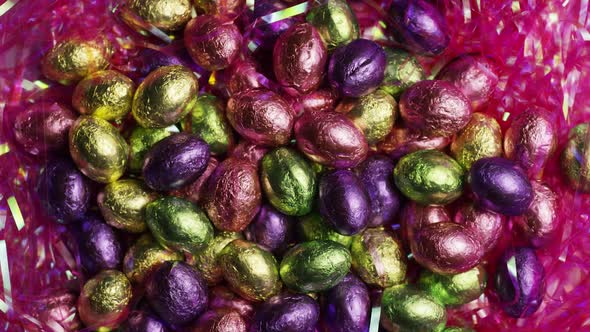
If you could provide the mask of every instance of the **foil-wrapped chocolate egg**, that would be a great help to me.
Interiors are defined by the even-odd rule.
[[[66,290],[58,290],[50,292],[52,294],[39,300],[35,301],[36,310],[30,313],[42,322],[48,324],[52,324],[55,328],[59,327],[67,331],[75,331],[81,329],[82,327],[76,307],[78,296]]]
[[[191,20],[187,25],[184,32],[184,43],[187,50],[193,60],[200,66],[209,71],[215,71],[223,69],[229,66],[236,58],[239,54],[242,42],[242,36],[238,28],[233,22],[220,17],[208,15],[201,15]]]
[[[472,114],[472,107],[470,101],[464,96],[462,92],[451,83],[446,81],[434,80],[427,80],[418,82],[410,87],[401,95],[399,104],[401,116],[406,126],[410,129],[421,133],[426,136],[450,136],[456,133],[467,125],[471,118]]]
[[[373,227],[382,226],[391,223],[397,214],[400,207],[400,196],[393,182],[392,172],[394,168],[394,162],[387,157],[379,155],[375,155],[368,158],[356,168],[356,173],[363,184],[369,196],[370,206],[370,212],[368,226]]]
[[[89,328],[94,329],[103,328],[116,329],[128,314],[132,296],[132,288],[130,283],[123,273],[115,270],[106,270],[101,272],[85,283],[82,289],[78,302],[78,311],[82,322]]]
[[[412,85],[420,81],[424,80],[426,76],[424,70],[414,55],[402,49],[392,48],[385,48],[386,58],[387,61],[385,69],[384,79],[380,89],[386,92],[396,98],[399,98],[402,92]]]
[[[500,305],[509,316],[517,318],[528,317],[537,311],[543,300],[545,284],[545,274],[543,266],[537,257],[533,249],[525,247],[508,248],[498,263],[494,283],[496,293],[500,301]]]
[[[197,14],[201,14],[221,16],[232,18],[238,17],[242,12],[246,3],[246,0],[193,0],[194,5],[196,10],[197,10]]]
[[[362,233],[354,236],[351,247],[352,265],[353,270],[360,276],[362,280],[370,286],[385,288],[399,284],[404,281],[406,274],[406,263],[405,254],[399,241],[390,235],[382,228],[369,228]]]
[[[263,146],[244,140],[240,141],[230,153],[229,157],[233,158],[247,161],[258,167],[260,166],[261,161],[265,154],[271,150],[267,147]]]
[[[142,284],[146,277],[150,275],[158,266],[167,261],[181,261],[184,257],[183,255],[175,251],[168,250],[163,247],[149,234],[144,234],[130,247],[125,256],[123,262],[123,271],[130,281],[137,284]]]
[[[263,301],[279,293],[282,287],[279,275],[278,265],[273,255],[252,242],[237,239],[231,242],[221,251],[219,258],[220,265],[225,279],[231,288],[235,292],[245,299],[252,301]]]
[[[295,136],[298,148],[310,159],[315,162],[328,166],[338,168],[344,168],[355,167],[366,158],[369,149],[366,139],[361,131],[345,115],[333,112],[306,112],[299,118],[295,124]]]
[[[418,132],[410,130],[407,128],[399,126],[395,126],[392,130],[382,141],[377,144],[378,151],[388,154],[392,159],[397,159],[407,154],[420,150],[434,149],[438,150],[442,150],[451,143],[451,138],[439,136],[437,137],[427,137]]]
[[[391,29],[396,40],[406,48],[415,53],[428,56],[440,54],[446,49],[450,42],[449,30],[444,16],[435,5],[425,0],[401,0],[392,2],[389,11],[391,22]]]
[[[401,158],[394,169],[394,179],[397,186],[402,193],[407,197],[421,204],[427,205],[430,204],[447,204],[455,200],[460,197],[463,191],[463,181],[464,171],[460,165],[453,159],[440,151],[434,150],[420,150],[407,155]]]
[[[493,249],[501,237],[504,231],[504,226],[505,222],[504,217],[500,214],[480,208],[471,203],[463,203],[458,209],[454,217],[453,221],[464,226],[473,236],[481,242],[483,250],[487,253]]]
[[[447,319],[447,314],[444,306],[437,300],[426,292],[418,289],[412,285],[400,285],[385,289],[381,300],[382,314],[382,326],[389,326],[389,331],[440,331],[444,329]]]
[[[576,126],[570,131],[567,142],[561,156],[561,168],[572,188],[584,192],[590,192],[590,123],[584,123]]]
[[[226,311],[234,311],[238,313],[245,318],[251,318],[253,315],[255,310],[253,303],[237,295],[233,292],[224,286],[216,286],[211,289],[210,296],[209,309],[223,312]]]
[[[474,109],[476,109],[487,103],[495,90],[499,80],[499,75],[496,67],[490,59],[484,56],[467,54],[457,57],[443,67],[436,77],[436,79],[449,81],[462,91],[465,96],[470,100]]]
[[[162,191],[167,191],[180,188],[196,180],[206,170],[210,155],[209,146],[202,140],[196,136],[188,133],[176,133],[161,140],[152,147],[145,156],[144,163],[142,169],[142,175],[147,186],[155,190]]]
[[[169,330],[165,323],[155,316],[142,311],[132,311],[129,315],[128,319],[122,328],[122,332],[168,332]]]
[[[397,104],[394,98],[382,90],[377,90],[357,99],[344,101],[340,104],[336,110],[338,112],[344,112],[352,120],[354,124],[362,130],[369,145],[373,145],[382,140],[390,133],[397,117]]]
[[[265,155],[262,160],[261,179],[262,187],[269,202],[278,210],[288,215],[295,216],[300,216],[308,214],[312,208],[316,194],[316,176],[309,162],[295,150],[290,148],[282,147],[273,150]]]
[[[254,218],[258,212],[261,203],[262,195],[256,166],[248,161],[230,158],[225,160],[218,166],[210,177],[207,182],[204,206],[209,217],[217,229],[221,230],[239,232],[244,230]]]
[[[169,32],[180,30],[191,18],[191,0],[129,0],[128,5],[131,10],[148,23],[159,29]]]
[[[69,159],[60,159],[50,160],[40,174],[37,187],[38,192],[46,212],[59,223],[68,223],[77,220],[85,215],[88,209],[91,196],[90,182],[76,167]]]
[[[174,124],[184,117],[194,106],[197,101],[198,85],[198,81],[195,75],[189,68],[177,65],[171,66],[163,66],[151,72],[138,87],[133,98],[132,111],[134,117],[138,124],[146,128],[164,128]]]
[[[320,310],[319,306],[315,300],[307,295],[303,294],[291,294],[285,293],[273,297],[265,301],[256,312],[253,322],[249,332],[305,332],[314,330],[320,318]]]
[[[332,110],[334,108],[336,101],[336,97],[334,92],[328,89],[321,89],[300,97],[299,101],[301,105],[303,112],[314,112],[318,111],[320,112]]]
[[[144,162],[145,156],[154,144],[171,135],[175,132],[178,132],[178,128],[174,126],[171,126],[167,128],[144,128],[140,126],[136,126],[132,131],[129,137],[129,144],[130,148],[129,159],[129,165],[128,167],[130,172],[137,174],[141,173]]]
[[[193,267],[183,262],[172,262],[168,261],[159,266],[148,279],[145,286],[145,295],[152,309],[164,320],[169,324],[174,325],[183,325],[195,319],[206,310],[209,297],[208,292],[208,288],[200,273]]]
[[[116,228],[129,232],[136,233],[140,233],[146,231],[146,226],[144,218],[144,211],[147,204],[156,198],[155,194],[149,191],[149,189],[140,181],[132,179],[126,179],[113,182],[104,187],[97,199],[99,207],[103,217],[108,224]]]
[[[235,239],[243,239],[242,233],[228,232],[219,232],[214,238],[207,243],[205,248],[199,251],[195,256],[195,265],[209,285],[213,285],[219,283],[223,280],[223,271],[220,265],[219,257],[222,250]]]
[[[72,105],[80,114],[89,115],[101,118],[108,121],[122,119],[131,109],[133,96],[135,89],[135,85],[131,79],[116,71],[109,70],[95,72],[87,76],[77,84],[72,97]]]
[[[233,127],[240,135],[256,144],[268,146],[278,146],[287,144],[291,137],[294,121],[294,112],[292,108],[280,95],[269,90],[255,89],[257,90],[248,90],[232,96],[229,100],[227,106],[227,116],[229,121]]]
[[[543,169],[557,148],[557,130],[553,120],[548,112],[539,108],[533,108],[519,114],[512,122],[506,133],[504,141],[504,148],[506,153],[506,157],[514,161],[525,170],[530,177],[538,179],[542,177]]]
[[[179,189],[169,192],[170,195],[181,197],[186,199],[195,204],[201,204],[206,194],[206,184],[209,178],[214,171],[217,167],[219,163],[216,158],[210,157],[205,170],[196,180],[189,184]]]
[[[286,252],[280,265],[280,275],[282,280],[288,288],[294,291],[302,293],[317,292],[327,290],[338,284],[350,270],[351,264],[351,256],[349,251],[345,247],[338,243],[331,241],[318,240],[300,243]]]
[[[105,38],[94,40],[84,40],[77,38],[71,38],[62,41],[55,45],[43,58],[41,62],[41,70],[44,76],[54,81],[67,85],[80,80],[92,73],[106,68],[112,55],[111,43]]]
[[[325,293],[324,300],[322,307],[323,323],[329,332],[365,332],[369,329],[370,310],[371,304],[369,290],[366,285],[353,274],[349,272],[340,283],[329,290]]]
[[[352,242],[352,237],[338,233],[334,228],[327,224],[319,213],[315,212],[312,212],[302,217],[301,217],[297,225],[299,234],[304,241],[323,240],[329,240],[340,244],[347,248],[349,248]]]
[[[468,270],[479,264],[484,254],[482,246],[479,240],[474,237],[463,225],[447,222],[441,222],[427,225],[423,227],[415,233],[414,239],[410,239],[410,244],[412,253],[415,260],[423,266],[436,273],[447,274],[451,274],[463,272]]]
[[[195,324],[187,331],[191,332],[247,332],[247,322],[237,311],[221,310],[209,310],[199,317]]]
[[[190,112],[190,129],[192,133],[198,136],[206,142],[209,146],[210,150],[213,155],[222,155],[229,151],[234,146],[234,139],[231,127],[225,117],[225,106],[222,100],[211,94],[204,94],[199,96],[197,102]]]
[[[353,235],[359,233],[367,227],[371,212],[371,208],[369,196],[361,181],[352,171],[346,170],[337,170],[322,176],[319,186],[319,204],[320,212],[327,222],[339,232],[344,235]]]
[[[474,113],[471,119],[465,127],[457,133],[452,142],[450,147],[451,153],[455,160],[468,171],[474,162],[482,158],[491,157],[498,157],[502,155],[502,134],[500,126],[494,118],[488,115],[481,113]]]
[[[328,57],[327,51],[316,28],[312,25],[308,23],[300,23],[292,26],[286,31],[279,36],[273,50],[273,70],[279,84],[291,95],[305,94],[317,89],[322,82]]]
[[[411,201],[405,204],[401,217],[400,216],[401,222],[402,237],[406,242],[411,243],[415,240],[415,233],[427,225],[443,222],[450,222],[451,218],[446,207],[435,205],[421,205]]]
[[[339,92],[342,96],[349,97],[359,97],[367,94],[377,89],[384,79],[384,72],[386,64],[386,57],[385,52],[381,46],[373,41],[365,39],[356,39],[348,44],[338,47],[331,56],[328,69],[328,79],[332,88]]]
[[[457,306],[465,304],[479,298],[483,293],[486,287],[487,281],[487,275],[483,266],[479,265],[467,271],[458,274],[444,275],[434,273],[426,270],[422,272],[418,281],[418,287],[426,291],[444,305]]]
[[[158,242],[166,248],[194,254],[204,247],[213,237],[213,227],[205,214],[199,207],[184,199],[176,197],[163,197],[148,203],[145,209],[145,218],[147,225]]]
[[[22,146],[24,150],[33,155],[46,155],[61,152],[67,148],[69,129],[75,121],[77,117],[75,113],[61,104],[48,102],[41,102],[33,105],[17,115],[13,126],[16,141]]]
[[[345,0],[329,0],[321,3],[314,3],[314,5],[309,11],[306,17],[307,22],[311,23],[318,31],[327,49],[331,51],[338,47],[349,43],[359,37],[359,28],[356,17],[354,13]]]
[[[524,215],[514,218],[517,225],[521,228],[533,247],[542,247],[548,244],[556,237],[560,224],[558,218],[558,213],[559,201],[556,193],[547,186],[535,181],[531,182],[533,191],[533,200]]]
[[[517,216],[525,213],[533,199],[533,190],[531,184],[524,171],[512,161],[498,157],[480,159],[472,165],[469,174],[469,183],[476,199],[479,205],[486,209],[509,216]]]
[[[260,209],[258,214],[254,220],[245,231],[246,238],[251,241],[256,243],[272,252],[282,252],[291,242],[293,238],[292,233],[295,221],[290,217],[278,211],[270,205],[264,204]]]
[[[92,275],[102,270],[117,269],[121,263],[123,254],[120,240],[114,229],[95,216],[89,216],[82,221],[77,239],[80,251],[80,259],[83,267],[88,274]]]

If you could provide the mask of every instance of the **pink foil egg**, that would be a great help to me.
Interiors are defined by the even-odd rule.
[[[558,211],[559,202],[556,194],[548,187],[536,181],[531,182],[533,190],[533,200],[525,214],[514,219],[516,223],[523,231],[533,246],[537,248],[545,246],[553,240],[557,234],[559,228]]]
[[[377,144],[377,147],[379,151],[387,154],[394,159],[398,159],[405,155],[419,150],[428,149],[433,149],[442,150],[451,143],[451,137],[426,137],[418,132],[412,131],[405,127],[395,126],[385,139]]]
[[[231,21],[227,21],[219,17],[207,15],[203,15],[193,19],[187,24],[184,35],[185,46],[193,60],[200,66],[210,71],[220,70],[229,66],[239,53],[242,42],[242,37],[240,31]]]
[[[409,200],[404,207],[401,218],[402,236],[407,241],[411,241],[414,237],[415,233],[427,225],[442,222],[450,222],[451,220],[447,210],[444,206],[430,205],[425,206]]]
[[[497,213],[481,209],[470,203],[466,203],[461,206],[454,217],[454,222],[461,224],[477,239],[481,242],[482,246],[486,253],[494,248],[501,236],[504,230],[504,217]]]

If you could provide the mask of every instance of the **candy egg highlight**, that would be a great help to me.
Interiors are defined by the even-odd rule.
[[[397,117],[397,104],[394,98],[382,90],[377,90],[355,100],[345,101],[338,106],[337,111],[344,111],[348,117],[352,120],[354,124],[362,130],[366,138],[369,145],[373,145],[382,140],[387,136],[392,129]]]
[[[529,207],[523,216],[518,217],[514,219],[518,226],[523,230],[533,247],[539,248],[546,245],[555,239],[560,225],[558,217],[559,200],[557,194],[547,186],[535,181],[531,182],[533,190],[533,199]]]
[[[306,17],[307,22],[311,23],[318,31],[327,49],[331,51],[338,47],[349,43],[353,40],[359,38],[359,28],[356,17],[346,1],[342,0],[329,0],[311,8]]]
[[[334,332],[364,332],[368,329],[370,316],[369,312],[371,305],[369,290],[364,283],[352,274],[347,274],[340,283],[329,290],[325,295],[322,310],[323,320],[329,331]]]
[[[264,302],[257,311],[250,332],[282,332],[286,331],[295,332],[304,332],[313,330],[319,320],[320,312],[319,306],[316,301],[307,295],[301,294],[282,294],[273,297]]]
[[[441,331],[446,324],[447,318],[445,307],[433,297],[427,293],[418,289],[411,285],[401,285],[385,289],[381,302],[381,306],[383,311],[382,325],[386,326],[390,325],[389,331]]]
[[[190,129],[192,133],[198,136],[208,144],[213,155],[222,155],[229,151],[234,146],[234,139],[231,127],[225,117],[225,108],[222,101],[213,95],[209,94],[204,94],[199,96],[197,102],[190,112]]]
[[[219,257],[222,250],[230,243],[236,239],[243,239],[242,233],[228,232],[219,232],[214,238],[207,243],[205,248],[199,251],[195,256],[196,267],[201,272],[204,279],[211,285],[219,283],[223,280],[223,271],[219,261]]]
[[[478,298],[484,292],[487,281],[487,275],[485,269],[481,265],[473,268],[465,272],[449,275],[444,275],[438,274],[428,271],[423,271],[418,282],[418,286],[426,291],[443,304],[454,306],[462,305]]]
[[[414,84],[425,79],[425,74],[424,70],[414,55],[404,50],[395,48],[385,48],[387,64],[386,65],[383,83],[380,89],[397,98],[409,87]]]
[[[231,22],[215,16],[207,15],[200,15],[190,21],[185,28],[184,37],[184,43],[187,50],[193,60],[200,66],[209,71],[214,71],[223,69],[229,66],[234,60],[238,56],[242,42],[242,36],[238,27]]]
[[[130,9],[147,22],[150,23],[157,28],[169,32],[179,30],[191,19],[191,4],[190,0],[130,0],[128,3]]]
[[[98,204],[101,212],[106,222],[110,225],[119,229],[134,233],[140,233],[146,230],[144,215],[145,206],[150,202],[156,198],[156,195],[149,191],[141,181],[130,179],[126,179],[113,182],[107,185],[98,196]]]
[[[450,147],[452,155],[459,164],[468,170],[474,162],[482,158],[491,157],[500,157],[502,154],[502,134],[500,126],[494,118],[482,113],[474,113],[471,119],[468,123],[454,138]]]
[[[123,273],[115,270],[105,270],[86,282],[83,287],[78,302],[78,310],[81,320],[87,327],[96,328],[102,327],[114,329],[126,318],[129,308],[132,295],[132,290],[130,282]]]
[[[167,261],[179,261],[183,260],[184,256],[178,252],[169,250],[163,247],[149,234],[144,234],[128,249],[123,261],[123,271],[130,281],[134,283],[141,284],[145,281],[146,277],[150,275],[158,266]]]

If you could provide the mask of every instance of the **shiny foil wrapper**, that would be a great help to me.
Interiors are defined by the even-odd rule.
[[[584,192],[590,192],[590,124],[586,123],[578,125],[571,130],[564,150],[561,155],[561,168],[569,183],[574,189]]]
[[[228,232],[219,232],[212,240],[208,242],[205,248],[198,252],[195,256],[195,265],[202,274],[203,278],[207,281],[208,284],[213,285],[219,283],[223,280],[223,270],[219,262],[219,257],[222,250],[235,239],[243,239],[242,233]]]
[[[129,158],[129,171],[136,174],[141,173],[145,157],[147,153],[156,143],[178,131],[177,127],[173,126],[166,128],[144,128],[140,126],[136,126],[131,133],[128,140],[130,149]]]
[[[414,84],[425,79],[426,77],[424,70],[413,54],[402,49],[392,48],[385,48],[387,62],[385,70],[385,76],[382,85],[380,89],[397,98],[409,87]]]
[[[377,149],[381,152],[388,154],[392,159],[397,159],[407,154],[420,150],[424,150],[433,149],[442,150],[451,143],[451,137],[427,137],[419,133],[400,126],[394,126],[390,133],[382,141],[377,144]]]
[[[328,50],[331,51],[339,46],[347,44],[353,40],[359,38],[359,28],[355,14],[351,9],[346,0],[328,0],[311,8],[306,17],[307,22],[315,26],[319,33]]]
[[[201,67],[209,71],[214,71],[223,69],[227,67],[235,60],[239,53],[242,43],[242,36],[237,26],[223,18],[209,15],[201,15],[191,20],[187,25],[184,34],[184,43],[187,50],[193,60]]]
[[[234,18],[240,15],[246,3],[246,0],[193,0],[193,2],[198,14],[214,15],[219,16],[223,16],[231,18]]]
[[[186,331],[193,332],[247,332],[247,322],[237,311],[217,310],[209,310],[200,316],[198,320]]]
[[[141,233],[147,229],[144,218],[144,211],[147,204],[156,198],[156,194],[151,192],[141,181],[130,179],[121,180],[108,184],[98,196],[97,200],[101,212],[106,222],[113,227],[134,233]]]
[[[483,293],[486,287],[487,281],[487,274],[483,266],[479,265],[465,272],[456,274],[446,275],[437,274],[429,271],[422,272],[418,281],[418,287],[425,290],[444,305],[457,306],[465,304],[479,298]]]
[[[303,294],[295,294],[283,293],[269,299],[258,308],[250,329],[251,332],[292,331],[311,331],[315,330],[320,317],[320,308],[317,302],[310,296]]]
[[[222,155],[228,152],[233,146],[235,142],[232,129],[225,116],[225,106],[222,100],[211,94],[203,94],[198,97],[197,102],[190,111],[190,131],[205,141],[209,146],[210,151],[214,155]]]
[[[503,152],[502,145],[502,134],[500,126],[494,118],[482,113],[474,113],[470,121],[454,138],[450,147],[452,155],[459,164],[468,170],[474,162],[481,158],[492,157],[497,157],[501,156]]]
[[[447,323],[447,314],[444,306],[436,299],[424,291],[418,289],[412,285],[400,285],[394,287],[388,288],[384,291],[381,303],[382,311],[381,325],[391,332],[396,331],[441,331]]]
[[[145,234],[138,239],[133,246],[130,247],[125,256],[123,262],[123,271],[130,281],[137,284],[142,284],[145,279],[151,273],[161,264],[167,261],[181,261],[185,258],[183,255],[175,251],[171,251],[164,248],[149,234]]]
[[[349,249],[352,242],[352,237],[338,233],[336,230],[326,223],[320,214],[316,212],[312,212],[300,218],[297,224],[298,230],[302,239],[306,241],[321,240],[329,240],[340,244]]]
[[[421,205],[410,201],[405,204],[403,210],[401,217],[400,216],[402,231],[402,235],[405,241],[409,243],[415,239],[414,237],[417,231],[418,231],[427,225],[443,222],[450,222],[451,218],[446,207],[435,205]]]
[[[191,18],[191,0],[130,0],[128,3],[129,8],[140,17],[147,22],[158,28],[167,32],[176,31],[184,27]]]
[[[549,244],[557,236],[560,225],[558,217],[560,204],[557,194],[547,186],[532,180],[533,195],[533,199],[528,209],[523,216],[517,217],[514,220],[523,231],[532,245],[537,248],[543,247]]]
[[[486,253],[492,251],[502,236],[505,228],[506,218],[498,213],[486,210],[471,203],[465,203],[459,207],[453,219],[456,223],[461,224],[476,238],[481,242],[483,249]]]

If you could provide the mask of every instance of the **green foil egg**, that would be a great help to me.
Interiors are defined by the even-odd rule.
[[[443,153],[437,150],[421,150],[409,154],[401,158],[394,169],[394,177],[395,183],[399,190],[407,197],[423,205],[432,205],[430,204],[442,205],[447,204],[457,199],[462,194],[464,181],[464,170],[455,160]]]
[[[385,289],[383,295],[381,304],[382,308],[382,314],[387,322],[392,324],[395,331],[406,332],[431,331],[442,331],[445,327],[447,319],[446,311],[444,306],[429,294],[412,286],[406,284]]]
[[[69,147],[71,156],[81,172],[96,182],[107,183],[113,182],[122,176],[126,170],[129,147],[126,142],[114,126],[105,120],[89,116],[82,116],[71,126],[69,134]]]
[[[400,96],[403,91],[412,85],[426,78],[424,70],[413,54],[401,49],[385,48],[387,62],[385,70],[385,74],[381,89],[396,98]]]
[[[355,14],[345,0],[328,0],[319,5],[312,8],[306,17],[307,22],[313,25],[318,31],[322,40],[329,52],[333,50],[339,46],[347,44],[353,40],[359,38],[359,28]]]
[[[487,281],[487,274],[482,266],[477,266],[467,271],[462,273],[451,275],[440,275],[427,270],[423,270],[418,281],[418,287],[426,291],[439,301],[445,305],[453,305],[451,306],[461,305],[472,301],[476,299],[482,294],[485,289]]]
[[[354,123],[358,127],[363,131],[369,145],[373,145],[382,140],[390,133],[397,118],[397,104],[395,100],[392,96],[381,90],[377,90],[369,94],[361,97],[353,101],[350,110],[347,115]]]
[[[572,187],[576,190],[586,192],[590,192],[590,123],[584,123],[578,125],[571,130],[569,134],[569,137],[561,156],[561,164],[562,170]]]
[[[219,260],[224,278],[235,292],[244,298],[251,301],[263,301],[279,293],[282,287],[282,284],[279,277],[278,265],[273,255],[252,242],[238,239],[231,242],[222,250],[219,256]]]
[[[213,227],[210,221],[206,215],[199,207],[184,199],[176,197],[163,197],[151,202],[146,206],[145,213],[146,222],[152,233],[158,242],[163,246],[169,249],[181,251],[196,254],[200,249],[204,248],[213,237]]]
[[[456,135],[450,147],[451,153],[455,160],[467,170],[469,170],[474,162],[480,159],[490,157],[497,157],[501,156],[503,152],[502,145],[502,134],[501,129],[497,121],[492,117],[482,113],[474,113],[468,124],[460,131]]]
[[[175,251],[171,251],[164,248],[149,234],[144,234],[137,240],[133,246],[129,249],[124,258],[123,265],[123,271],[129,280],[133,282],[133,283],[142,284],[146,277],[152,272],[161,264],[167,261],[181,261],[185,258],[183,255]]]
[[[234,139],[231,127],[226,120],[224,113],[224,103],[213,95],[205,94],[198,97],[197,102],[190,110],[190,121],[191,131],[203,139],[209,146],[211,153],[215,155],[221,155],[226,153],[234,144]]]
[[[353,236],[351,248],[352,264],[352,268],[363,281],[369,285],[384,288],[390,287],[398,284],[404,281],[407,268],[405,254],[399,241],[394,238],[390,235],[382,228],[369,228],[360,234]]]
[[[204,279],[211,285],[219,283],[223,280],[223,271],[220,265],[219,258],[221,252],[228,244],[237,239],[243,239],[242,233],[232,232],[220,232],[209,242],[205,248],[195,255],[196,266],[201,273]]]
[[[149,190],[141,181],[130,179],[126,179],[113,182],[107,185],[98,196],[98,205],[103,217],[108,224],[116,228],[129,232],[136,233],[140,233],[146,230],[144,215],[145,206],[150,202],[155,199],[157,195]]]
[[[294,291],[302,293],[319,292],[332,288],[340,282],[349,271],[351,266],[351,256],[349,250],[340,244],[332,241],[319,240],[300,243],[286,252],[280,265],[280,275],[282,280],[288,288]]]
[[[132,131],[129,137],[129,144],[130,148],[129,159],[129,170],[134,173],[137,174],[141,173],[145,157],[150,148],[158,142],[174,133],[179,131],[176,126],[172,126],[165,128],[144,128],[140,126],[136,126]]]
[[[321,240],[330,240],[339,243],[345,247],[350,248],[352,241],[352,237],[350,236],[340,234],[323,220],[322,216],[317,212],[313,212],[301,217],[297,226],[300,234],[304,241]]]
[[[290,148],[282,147],[273,150],[265,155],[262,160],[261,181],[263,189],[269,201],[276,209],[285,214],[295,216],[301,216],[307,214],[311,211],[317,189],[316,186],[316,175],[310,163],[295,150]]]

